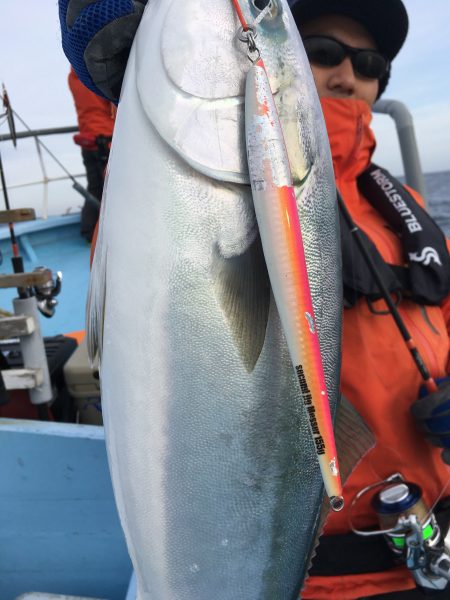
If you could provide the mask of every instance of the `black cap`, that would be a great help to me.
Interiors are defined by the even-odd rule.
[[[317,17],[330,14],[342,15],[353,19],[363,25],[373,38],[377,46],[378,51],[391,61],[397,54],[405,41],[408,30],[408,16],[402,0],[288,0],[296,23],[299,28],[305,23]]]

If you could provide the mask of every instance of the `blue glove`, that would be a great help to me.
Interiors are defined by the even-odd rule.
[[[419,399],[411,406],[411,411],[419,428],[425,435],[428,441],[435,446],[444,448],[442,455],[442,459],[446,464],[450,464],[450,377],[436,380],[438,387],[438,391],[428,395],[422,388]]]
[[[102,97],[117,103],[132,42],[144,10],[147,0],[59,0],[59,13],[61,28],[63,49],[79,78],[87,87]]]

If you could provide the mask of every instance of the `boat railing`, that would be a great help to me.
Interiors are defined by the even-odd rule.
[[[14,134],[0,134],[0,142],[8,141],[12,141],[15,139],[20,139],[33,137],[34,138],[38,137],[42,137],[50,135],[74,133],[78,132],[78,127],[74,126],[66,126],[68,127],[49,128],[32,130],[17,132]]]
[[[404,170],[406,184],[419,192],[423,198],[426,198],[426,193],[424,179],[414,127],[413,118],[411,113],[404,103],[396,100],[387,99],[377,100],[373,108],[375,113],[388,115],[394,120],[398,137]]]
[[[68,180],[72,182],[73,187],[84,195],[87,191],[77,180],[82,179],[86,180],[86,172],[72,174],[40,138],[48,136],[63,135],[73,134],[78,132],[78,126],[67,126],[39,129],[27,129],[23,131],[8,133],[0,135],[0,142],[12,142],[16,145],[16,141],[29,138],[34,139],[38,161],[40,174],[40,178],[33,178],[27,181],[16,183],[7,183],[8,190],[16,190],[28,188],[35,186],[42,186],[43,192],[42,209],[40,212],[41,219],[47,219],[49,214],[49,184]],[[49,175],[48,162],[50,159],[60,167],[61,175]],[[19,116],[15,113],[15,117]]]

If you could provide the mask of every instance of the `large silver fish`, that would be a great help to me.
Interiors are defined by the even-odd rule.
[[[149,0],[130,55],[117,118],[91,282],[88,321],[91,352],[100,347],[103,412],[111,472],[117,505],[138,581],[139,600],[281,600],[295,598],[304,579],[318,525],[323,486],[304,406],[271,294],[252,203],[245,149],[243,100],[248,62],[245,45],[236,37],[239,24],[230,0]],[[275,9],[258,24],[258,45],[265,62],[282,123],[295,183],[311,288],[332,412],[337,405],[340,362],[341,283],[334,181],[326,133],[310,69],[286,0],[272,0]],[[243,13],[252,21],[259,13],[254,1],[242,0]]]

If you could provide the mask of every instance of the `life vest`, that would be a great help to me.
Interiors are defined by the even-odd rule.
[[[426,305],[437,305],[450,293],[450,260],[444,235],[441,230],[424,209],[421,208],[402,184],[386,170],[372,163],[357,177],[357,184],[360,191],[371,205],[383,216],[389,226],[397,235],[403,250],[404,265],[390,264],[384,260],[373,243],[365,233],[361,231],[365,245],[386,287],[390,292]],[[340,223],[343,264],[343,278],[345,305],[350,308],[362,295],[370,301],[381,299],[382,295],[363,257],[347,222],[341,215]]]

